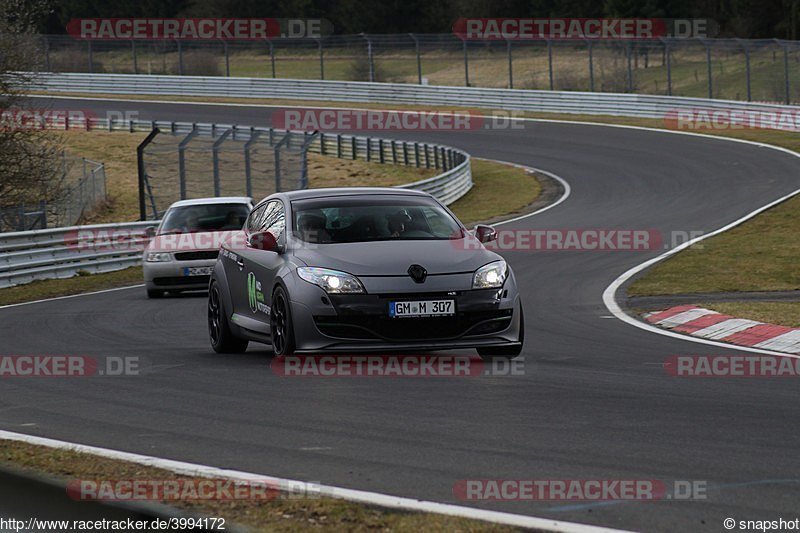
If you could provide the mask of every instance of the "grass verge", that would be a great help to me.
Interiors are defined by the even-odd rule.
[[[188,512],[224,518],[228,521],[252,528],[256,531],[287,532],[312,529],[316,531],[385,531],[408,532],[425,531],[500,532],[517,531],[517,529],[479,521],[428,513],[404,512],[385,509],[329,498],[286,499],[278,497],[270,500],[240,500],[232,501],[186,500],[163,502]],[[198,480],[207,479],[181,476],[169,471],[124,461],[107,459],[88,454],[33,445],[7,440],[0,440],[0,459],[9,466],[26,471],[55,477],[65,482],[76,480],[108,481],[121,480]]]
[[[750,302],[738,301],[736,302],[725,302],[703,303],[697,304],[702,307],[735,317],[753,320],[771,324],[777,324],[791,327],[800,328],[800,302]]]
[[[79,294],[88,292],[135,285],[143,283],[143,273],[141,267],[132,267],[127,269],[106,273],[80,275],[65,279],[55,279],[39,280],[23,285],[0,289],[0,305],[7,305],[44,299]]]

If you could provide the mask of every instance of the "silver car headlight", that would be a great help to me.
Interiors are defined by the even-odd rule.
[[[148,252],[145,257],[145,262],[168,262],[172,260],[172,257],[170,253],[158,252]]]
[[[508,272],[507,263],[503,260],[499,260],[483,266],[475,271],[472,285],[473,289],[496,288],[502,287],[506,279]]]
[[[297,267],[297,273],[302,279],[308,282],[319,286],[328,293],[339,294],[359,294],[365,292],[362,283],[354,276],[344,272],[324,268],[314,267]]]

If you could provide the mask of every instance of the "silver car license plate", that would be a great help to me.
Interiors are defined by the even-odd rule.
[[[212,274],[214,267],[210,266],[204,267],[188,267],[184,268],[184,276],[208,276]]]
[[[448,316],[455,314],[455,301],[451,299],[444,300],[401,301],[390,302],[389,311],[389,316],[397,318],[414,317]]]

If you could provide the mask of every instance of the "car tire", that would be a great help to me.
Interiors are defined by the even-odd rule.
[[[489,360],[496,358],[513,359],[521,354],[524,343],[525,326],[524,321],[524,314],[521,302],[520,305],[519,344],[512,346],[488,347],[478,348],[477,350],[482,359]]]
[[[160,290],[151,289],[147,289],[147,297],[151,299],[162,298],[164,295],[164,291]]]
[[[246,351],[249,343],[247,340],[236,337],[231,330],[228,321],[224,306],[224,302],[217,283],[212,283],[209,290],[208,305],[208,319],[209,339],[212,347],[216,353],[241,353]]]
[[[270,332],[272,339],[273,352],[275,356],[284,356],[293,355],[295,348],[295,342],[294,333],[288,294],[283,287],[279,286],[273,291],[272,304],[270,311]]]

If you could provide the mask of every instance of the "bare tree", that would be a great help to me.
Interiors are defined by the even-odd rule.
[[[43,56],[40,40],[35,31],[37,21],[50,10],[47,0],[0,0],[0,207],[9,206],[24,202],[50,201],[58,196],[62,184],[63,168],[59,136],[42,128],[41,124],[35,121],[20,122],[18,118],[24,106],[24,94],[33,82]]]

